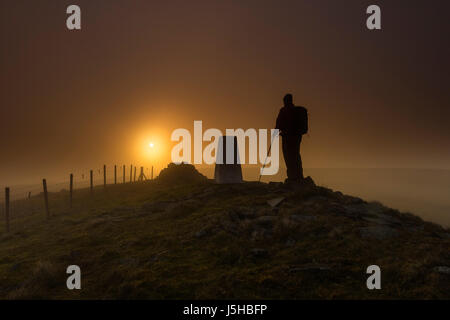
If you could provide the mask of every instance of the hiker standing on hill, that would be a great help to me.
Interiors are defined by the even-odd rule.
[[[283,100],[285,105],[280,110],[276,122],[276,129],[280,129],[280,134],[282,138],[282,150],[287,169],[287,178],[285,182],[301,182],[304,178],[303,173],[302,162],[300,152],[300,146],[302,139],[302,135],[307,133],[308,129],[308,116],[306,108],[299,106],[294,106],[292,94],[286,94]]]

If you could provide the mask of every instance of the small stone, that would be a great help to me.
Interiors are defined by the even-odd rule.
[[[271,233],[264,229],[259,228],[255,230],[254,230],[251,235],[251,240],[254,241],[258,241],[263,240],[271,236]]]
[[[135,258],[130,258],[126,257],[119,260],[119,262],[120,265],[126,265],[124,266],[134,267],[138,265],[139,263],[139,259]]]
[[[285,198],[283,197],[279,197],[275,198],[272,199],[268,200],[267,199],[267,203],[273,208],[274,208],[280,204]]]
[[[165,212],[168,214],[176,214],[178,215],[189,214],[193,212],[198,208],[199,204],[199,202],[194,200],[188,200],[184,201],[175,202],[168,204],[165,208]]]
[[[343,205],[340,205],[342,204],[335,202],[333,202],[325,206],[325,211],[329,212],[336,215],[343,216],[348,216],[353,217],[353,215],[348,213]]]
[[[302,214],[304,210],[302,207],[296,207],[292,208],[286,208],[282,210],[288,215],[291,216],[291,215]]]
[[[312,221],[317,219],[317,217],[315,216],[307,215],[303,215],[295,214],[290,216],[290,219],[295,222],[301,222],[303,223]]]
[[[251,219],[256,217],[256,213],[254,209],[249,207],[238,207],[240,208],[236,208],[234,211],[240,219]]]
[[[142,208],[144,211],[155,212],[160,212],[165,210],[172,202],[168,201],[156,201],[158,202],[153,202],[145,203],[142,207]]]
[[[346,205],[344,208],[345,208],[345,212],[347,216],[356,217],[360,217],[364,216],[368,214],[368,209],[365,203],[357,203],[355,204]]]
[[[301,271],[324,271],[331,270],[331,268],[327,265],[315,263],[309,263],[295,267],[293,267],[289,268],[289,272],[292,273],[293,273]]]
[[[255,218],[255,222],[261,226],[266,227],[272,227],[275,222],[277,218],[274,216],[262,216],[256,219]]]
[[[283,183],[281,182],[275,182],[271,181],[270,183],[269,181],[269,186],[271,187],[278,188],[283,186]]]
[[[127,206],[122,206],[120,207],[114,208],[112,211],[112,212],[117,213],[121,213],[134,212],[136,208]]]
[[[82,253],[82,251],[80,250],[72,250],[71,249],[70,254],[71,259],[79,259],[81,257]]]
[[[371,223],[379,225],[386,225],[384,226],[393,225],[399,225],[401,224],[399,220],[395,218],[385,214],[378,214],[380,215],[374,217],[366,216],[368,217],[363,217],[363,221],[364,220]]]
[[[332,229],[329,234],[329,237],[333,238],[342,235],[343,231],[340,227],[336,227]]]
[[[370,227],[362,228],[360,230],[360,234],[362,238],[368,238],[382,240],[394,237],[398,235],[398,231],[390,227],[386,226],[368,226]]]
[[[286,247],[291,247],[295,245],[296,241],[292,239],[288,239],[285,244]]]
[[[285,227],[289,228],[292,225],[290,219],[286,217],[283,217],[281,220],[281,224]]]
[[[450,233],[446,232],[445,233],[443,232],[439,233],[438,232],[438,236],[443,239],[450,239]],[[422,227],[422,231],[424,229],[423,225]]]
[[[238,224],[234,222],[229,220],[224,220],[226,221],[222,221],[221,224],[224,230],[232,234],[236,235],[240,234],[239,233],[240,228]]]
[[[421,226],[410,226],[406,227],[406,231],[407,230],[410,232],[417,233],[415,232],[420,232],[424,230],[424,226],[423,225]]]
[[[197,238],[201,238],[207,235],[208,234],[208,230],[207,229],[203,229],[195,233],[195,237]]]
[[[256,216],[264,216],[277,215],[278,211],[278,208],[273,208],[263,207],[259,207],[261,208],[256,208],[255,213]]]
[[[10,271],[16,271],[20,268],[21,264],[19,263],[15,263],[12,267],[11,265]]]
[[[250,252],[252,256],[257,257],[263,257],[267,255],[268,253],[269,252],[265,249],[259,248],[255,248],[250,251]]]
[[[439,273],[450,275],[450,267],[446,266],[438,266],[433,269],[433,270]]]
[[[345,197],[344,195],[344,201],[345,203],[350,205],[355,204],[362,204],[365,202],[361,199],[356,197],[346,195]]]
[[[197,195],[196,194],[196,198],[201,199],[205,198],[209,198],[215,195],[215,191],[211,188],[204,190],[203,192]]]
[[[313,179],[309,176],[305,178],[305,180],[304,178],[302,182],[304,185],[311,186],[311,187],[316,186],[316,185]]]

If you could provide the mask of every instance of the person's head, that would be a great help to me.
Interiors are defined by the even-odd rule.
[[[292,106],[293,104],[293,98],[292,94],[286,94],[283,99],[284,105],[285,106]]]

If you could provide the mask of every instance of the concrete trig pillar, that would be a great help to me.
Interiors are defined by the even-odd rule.
[[[242,183],[242,171],[241,166],[239,162],[238,145],[236,136],[220,136],[218,143],[215,170],[215,174],[214,176],[216,183],[222,184],[231,183]]]

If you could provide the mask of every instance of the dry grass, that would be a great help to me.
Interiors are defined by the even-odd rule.
[[[450,240],[445,238],[449,231],[409,215],[385,208],[379,204],[363,204],[375,213],[381,210],[401,221],[396,238],[382,240],[362,238],[359,230],[372,224],[359,216],[342,211],[347,205],[357,207],[362,201],[327,189],[313,187],[290,191],[273,185],[251,183],[233,186],[205,183],[177,186],[147,182],[112,186],[96,189],[92,198],[87,190],[76,191],[73,210],[67,209],[67,199],[65,193],[54,193],[50,195],[52,218],[46,222],[40,196],[32,198],[19,215],[14,217],[11,223],[12,233],[0,235],[0,297],[8,299],[242,299],[341,299],[396,299],[400,298],[425,299],[450,297],[449,276],[434,271],[436,266],[450,265]],[[366,267],[377,263],[382,269],[382,291],[369,291],[366,287]],[[72,264],[80,265],[82,272],[82,290],[67,290],[66,285],[66,267]],[[286,199],[273,211],[265,201],[282,196]]]

